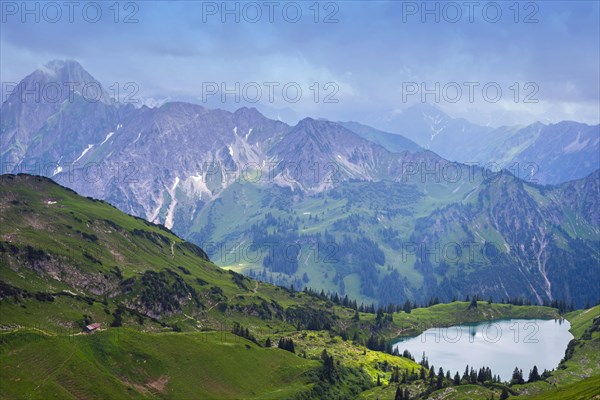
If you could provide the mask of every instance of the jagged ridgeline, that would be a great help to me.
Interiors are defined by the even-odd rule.
[[[94,102],[66,91],[52,103],[30,94],[54,82],[101,85],[75,61],[55,62],[27,76],[1,106],[3,172],[43,174],[83,195],[105,200],[125,212],[161,224],[204,249],[215,264],[267,282],[346,295],[360,304],[401,304],[408,300],[424,303],[437,296],[442,302],[475,294],[498,301],[509,298],[538,303],[566,302],[580,308],[599,300],[593,282],[600,280],[599,255],[600,232],[599,149],[600,127],[570,122],[492,129],[449,117],[425,104],[406,111],[388,128],[402,135],[385,132],[357,123],[342,123],[304,118],[294,126],[268,118],[250,107],[231,112],[177,101],[152,108],[114,103],[106,91]]]

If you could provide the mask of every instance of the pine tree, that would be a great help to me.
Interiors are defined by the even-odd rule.
[[[477,302],[477,298],[478,297],[474,296],[473,297],[468,308],[470,309],[477,308],[478,306]]]
[[[379,374],[377,377],[377,386],[382,386],[381,380]]]
[[[333,356],[329,356],[326,350],[327,349],[324,349],[321,354],[321,358],[323,362],[323,369],[324,375],[329,381],[333,381],[334,376],[335,372],[335,364]]]
[[[406,300],[403,306],[403,311],[408,314],[409,313],[411,312],[412,308],[412,306],[410,300]]]
[[[394,400],[404,400],[403,392],[399,385],[396,391]]]
[[[270,348],[272,345],[270,337],[267,337],[265,344],[266,349],[267,348]]]
[[[481,383],[483,383],[485,380],[485,370],[484,368],[480,368],[480,369],[477,376],[477,381]]]
[[[510,397],[509,396],[508,392],[506,388],[503,388],[500,398],[500,400],[506,400]]]
[[[384,315],[383,310],[382,308],[378,308],[377,312],[376,321],[378,324],[382,322]]]
[[[290,338],[280,338],[278,345],[278,347],[284,350],[286,350],[290,352],[295,353],[295,347],[292,339]]]
[[[534,365],[533,370],[530,371],[529,375],[528,382],[535,382],[540,380],[540,376],[536,365]]]
[[[540,380],[545,380],[549,377],[551,376],[551,372],[546,369],[544,369],[543,373],[542,373],[540,378],[542,379]]]
[[[440,367],[438,372],[436,386],[437,389],[441,389],[443,386],[444,376],[444,372],[442,368]]]
[[[473,367],[471,367],[470,375],[470,379],[469,379],[471,384],[476,384],[477,382],[477,373],[475,371]]]
[[[516,367],[513,372],[512,378],[510,382],[512,384],[523,384],[524,382],[522,371],[523,370],[519,370],[518,367]]]
[[[523,377],[523,373],[522,369],[519,369],[519,384],[524,384],[525,382],[524,378]]]
[[[460,376],[458,372],[458,370],[455,375],[453,380],[453,384],[457,386],[460,385],[461,381]]]

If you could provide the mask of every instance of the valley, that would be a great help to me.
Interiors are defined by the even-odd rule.
[[[1,1],[0,17],[0,400],[600,400],[600,13],[600,2],[577,0],[493,2],[411,1],[77,1]]]
[[[3,398],[20,398],[19,393],[30,393],[31,398],[183,398],[201,396],[205,398],[346,398],[394,395],[394,372],[417,373],[424,367],[410,358],[384,353],[396,336],[417,334],[431,327],[508,318],[559,318],[559,310],[549,307],[475,302],[456,302],[403,311],[379,309],[358,312],[337,299],[307,292],[296,292],[256,281],[216,267],[199,247],[184,241],[165,228],[124,214],[105,202],[82,197],[46,178],[26,175],[3,175],[0,180],[2,276],[0,303],[2,388]],[[597,375],[598,361],[591,357],[598,345],[600,312],[597,307],[565,315],[577,340],[563,365],[547,380],[569,391],[591,390],[585,378]],[[452,394],[474,389],[487,394],[500,391],[504,384],[455,386],[445,381]],[[433,393],[427,381],[417,378],[403,385],[414,395]],[[538,383],[510,387],[510,391],[534,394],[551,388]],[[93,334],[80,334],[82,327],[94,321],[102,327]],[[284,338],[293,340],[294,352],[275,347]],[[333,369],[326,367],[323,349],[335,360]]]

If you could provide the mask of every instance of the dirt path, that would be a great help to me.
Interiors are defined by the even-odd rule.
[[[256,296],[259,286],[259,281],[255,281],[255,286],[252,290],[251,288],[252,293],[251,296]],[[244,296],[247,294],[236,294],[235,297],[239,297]]]

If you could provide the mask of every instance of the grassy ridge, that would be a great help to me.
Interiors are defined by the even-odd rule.
[[[527,398],[531,400],[562,400],[566,399],[573,400],[587,400],[597,398],[600,394],[600,375],[597,375],[578,382],[554,389],[550,389],[536,396]]]
[[[182,399],[187,398],[220,399],[259,398],[288,398],[307,389],[309,381],[303,374],[318,366],[318,362],[301,358],[280,349],[264,349],[247,340],[231,334],[211,333],[153,334],[127,329],[119,329],[108,332],[99,332],[93,335],[63,336],[49,336],[36,332],[21,331],[1,334],[0,339],[2,343],[0,355],[3,368],[0,390],[6,399],[20,399],[26,392],[32,398],[46,399],[50,398],[63,399],[87,398],[91,399],[148,398]]]
[[[517,306],[509,304],[498,304],[479,301],[477,308],[469,308],[470,302],[456,302],[435,305],[430,307],[413,309],[410,313],[400,312],[393,314],[393,325],[387,328],[386,333],[387,337],[392,340],[400,336],[415,336],[430,328],[439,327],[445,327],[467,323],[473,323],[491,320],[531,318],[550,319],[560,318],[558,311],[554,308],[539,306]],[[374,314],[360,314],[361,320],[371,323],[376,319]]]

